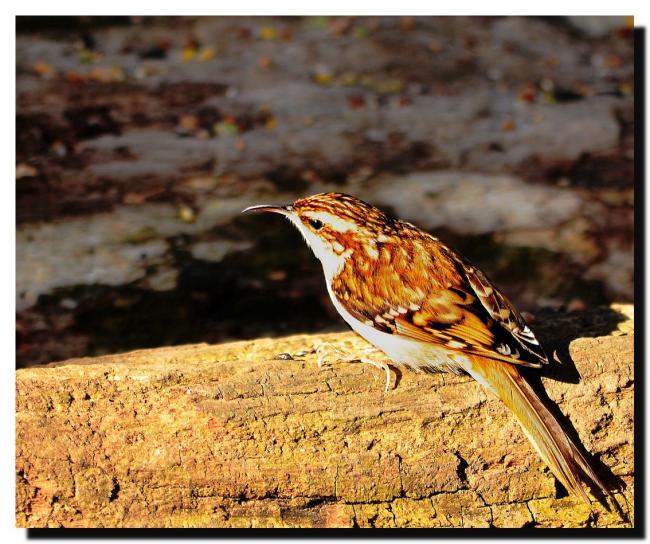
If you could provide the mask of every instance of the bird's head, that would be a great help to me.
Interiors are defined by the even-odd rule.
[[[326,275],[332,277],[338,272],[349,257],[361,256],[361,251],[365,253],[364,258],[378,258],[377,243],[386,243],[394,233],[395,221],[379,209],[352,196],[340,193],[320,193],[296,201],[292,204],[284,206],[264,205],[247,207],[243,212],[274,212],[285,216],[296,226],[316,256],[322,263]]]

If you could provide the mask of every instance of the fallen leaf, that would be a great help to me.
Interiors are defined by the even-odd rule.
[[[321,85],[329,85],[333,79],[333,75],[328,71],[324,69],[317,69],[313,77],[315,82]]]
[[[115,65],[111,67],[111,75],[113,80],[115,81],[119,81],[120,82],[125,80],[126,78],[125,74],[122,68]]]
[[[38,63],[34,64],[33,69],[35,73],[41,76],[48,76],[52,74],[53,70],[52,66],[44,62],[36,62]]]
[[[193,223],[196,219],[196,215],[193,209],[186,205],[182,205],[179,209],[178,213],[179,219],[185,223]]]
[[[67,71],[65,74],[65,79],[70,82],[75,83],[83,81],[83,77],[81,75],[76,72],[72,71]]]
[[[111,69],[103,67],[95,67],[90,70],[86,76],[88,80],[95,81],[101,83],[108,83],[113,81],[113,77]]]
[[[634,90],[633,85],[628,82],[624,82],[619,85],[619,92],[624,96],[630,96],[633,94]]]
[[[287,272],[284,270],[276,270],[268,273],[268,278],[273,281],[281,281],[287,278]]]
[[[24,177],[32,177],[37,175],[37,170],[33,167],[25,163],[21,163],[16,166],[16,179],[20,179]]]
[[[201,45],[199,41],[196,38],[192,37],[188,37],[186,41],[185,40],[184,48],[197,50],[199,49]]]
[[[194,131],[198,129],[200,125],[199,120],[195,115],[184,115],[179,118],[178,127],[184,130],[189,131]]]
[[[400,107],[404,107],[409,105],[412,103],[411,99],[407,96],[403,94],[398,97],[397,104]]]
[[[92,51],[87,49],[83,49],[79,54],[79,61],[83,64],[89,64],[93,63],[97,59],[97,55]]]
[[[365,38],[369,36],[370,32],[367,28],[360,26],[359,27],[355,27],[353,31],[353,36],[357,38]]]
[[[146,195],[138,193],[126,193],[122,199],[124,204],[131,205],[138,205],[144,203],[146,200]]]
[[[342,74],[339,80],[342,85],[348,86],[352,86],[357,84],[358,77],[353,73],[351,72],[344,72],[346,73]]]
[[[583,300],[575,298],[576,299],[573,299],[568,303],[566,308],[568,312],[580,312],[585,310],[586,308],[586,304]]]
[[[523,102],[530,103],[534,103],[536,100],[537,90],[534,85],[530,84],[526,84],[519,90],[518,95],[518,99]]]
[[[400,92],[403,88],[403,82],[398,79],[390,79],[379,82],[375,87],[378,93],[393,93]]]
[[[618,55],[614,53],[610,53],[605,56],[604,61],[604,65],[608,68],[612,69],[619,68],[623,65],[623,59]]]
[[[265,123],[265,128],[269,129],[273,129],[277,128],[278,122],[277,123],[277,118],[274,116],[270,116]]]
[[[408,31],[413,29],[414,25],[414,20],[412,16],[402,16],[400,19],[400,27],[404,30]]]
[[[270,57],[266,55],[261,55],[263,56],[260,56],[257,62],[258,67],[262,68],[263,69],[267,69],[271,66],[272,62],[271,58]]]
[[[182,51],[181,55],[181,59],[183,62],[187,62],[192,60],[196,57],[197,51],[196,49],[190,48],[184,48]]]
[[[277,32],[274,27],[266,26],[260,29],[259,36],[262,40],[273,40],[277,38]]]
[[[292,30],[288,28],[282,30],[280,34],[280,38],[284,41],[289,41],[293,40],[294,34]]]
[[[429,45],[429,50],[433,53],[437,53],[441,51],[443,47],[442,43],[439,39],[434,38],[430,40]]]
[[[183,185],[188,187],[194,190],[202,191],[206,191],[214,189],[218,184],[219,179],[215,176],[196,176],[198,177],[193,177],[186,180]]]
[[[214,124],[214,132],[219,136],[234,135],[239,133],[239,129],[233,120],[227,119]]]
[[[198,58],[202,61],[207,61],[212,59],[216,56],[216,52],[215,48],[211,47],[205,47],[201,52]]]
[[[352,24],[352,19],[348,17],[331,17],[328,22],[328,28],[329,32],[333,34],[340,35],[344,34],[348,31]]]
[[[352,95],[354,96],[349,96],[347,100],[348,102],[349,107],[354,110],[362,109],[365,105],[365,99],[363,96],[359,95]]]

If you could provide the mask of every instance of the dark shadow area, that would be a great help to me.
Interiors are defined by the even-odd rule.
[[[143,348],[202,342],[214,343],[267,336],[278,337],[292,334],[341,331],[349,329],[329,300],[320,265],[294,228],[279,216],[253,217],[241,216],[226,225],[215,228],[199,239],[188,235],[178,235],[166,239],[170,251],[156,264],[147,267],[143,279],[119,286],[99,284],[60,288],[39,297],[36,305],[17,314],[17,368],[82,356],[91,356]],[[468,256],[492,277],[497,286],[507,286],[506,293],[520,309],[529,309],[517,303],[534,293],[555,290],[564,298],[578,298],[593,304],[603,304],[607,299],[601,287],[582,279],[578,269],[566,274],[560,286],[548,281],[560,269],[568,270],[565,262],[556,253],[528,248],[511,248],[495,242],[491,236],[455,236],[443,231],[444,240]],[[242,248],[211,260],[196,255],[192,249],[198,243],[215,247],[240,244]],[[556,319],[562,324],[562,311],[539,310],[538,322],[548,323]],[[158,287],[158,281],[171,270],[178,271],[173,288]],[[547,335],[549,356],[558,332],[564,335],[564,327],[551,325]],[[566,358],[562,351],[569,343],[557,345],[561,361]],[[608,323],[601,323],[592,335],[606,329]],[[588,309],[583,320],[589,326]],[[576,379],[567,373],[564,379]]]
[[[606,336],[617,329],[617,325],[626,320],[625,316],[609,307],[597,307],[578,312],[567,312],[560,309],[541,309],[535,316],[535,322],[530,325],[537,335],[545,349],[551,364],[535,372],[539,375],[568,383],[576,383],[580,382],[580,376],[571,357],[569,349],[572,341],[578,338]]]
[[[348,329],[329,301],[319,264],[293,228],[279,217],[268,217],[267,226],[260,228],[261,221],[243,216],[228,226],[220,228],[218,236],[235,244],[244,242],[249,231],[257,231],[257,246],[228,254],[218,261],[210,261],[194,257],[189,250],[187,237],[181,236],[168,240],[174,265],[179,271],[174,290],[151,290],[149,280],[157,275],[161,268],[152,267],[144,280],[118,287],[106,285],[83,286],[58,290],[52,294],[40,297],[36,307],[21,314],[21,328],[17,329],[18,367],[84,355],[97,355],[143,348],[202,342],[215,343],[243,339],[284,336],[297,333],[342,331]]]

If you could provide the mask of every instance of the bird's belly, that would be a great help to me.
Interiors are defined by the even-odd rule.
[[[391,334],[380,331],[360,321],[350,314],[330,292],[331,299],[337,310],[354,331],[383,352],[396,364],[408,366],[416,370],[432,369],[449,370],[455,372],[465,370],[465,363],[441,346],[408,338],[397,334]]]
[[[369,342],[381,350],[397,364],[406,365],[415,369],[446,367],[451,363],[447,351],[433,344],[429,344],[392,334],[379,331],[362,323],[358,323],[358,326],[352,325],[354,330]]]

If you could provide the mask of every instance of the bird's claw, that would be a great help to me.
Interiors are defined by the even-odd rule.
[[[360,359],[361,362],[369,364],[376,367],[376,368],[383,369],[386,374],[386,382],[384,390],[385,394],[390,390],[391,382],[391,378],[390,367],[386,362],[382,361],[374,361],[369,359]]]
[[[317,365],[320,370],[325,362],[326,363],[334,356],[341,362],[357,362],[366,363],[383,370],[386,374],[386,383],[383,391],[386,393],[390,390],[391,380],[390,366],[384,361],[376,361],[364,356],[365,355],[378,352],[380,351],[373,347],[366,348],[353,354],[345,352],[327,341],[318,345],[315,350],[317,357]]]
[[[325,342],[320,344],[316,347],[315,352],[317,356],[317,365],[320,370],[325,362],[326,363],[333,355],[342,358],[346,355],[344,352],[329,342]]]

